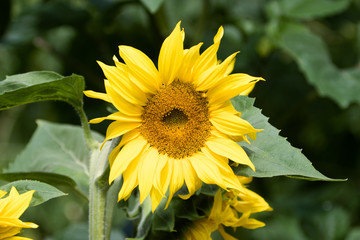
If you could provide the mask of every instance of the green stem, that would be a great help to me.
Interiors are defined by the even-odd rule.
[[[107,159],[107,154],[104,154],[105,151],[101,151],[98,149],[92,151],[92,155],[90,161],[89,191],[89,240],[105,240],[105,211],[106,195],[108,186],[101,181],[98,181],[98,177],[103,173],[105,164],[104,161],[108,160]]]
[[[92,150],[98,148],[98,144],[96,140],[92,137],[91,131],[88,123],[88,119],[82,107],[76,108],[76,109],[80,118],[81,123],[83,130],[86,143],[90,150]]]
[[[110,239],[111,230],[113,217],[114,212],[114,208],[116,205],[118,197],[118,194],[122,185],[122,179],[119,178],[114,180],[114,181],[110,187],[107,194],[107,199],[105,207],[105,235],[106,239]]]
[[[98,149],[93,149],[90,161],[90,170],[89,193],[89,240],[109,240],[110,236],[112,217],[112,210],[116,203],[116,198],[109,196],[109,191],[110,189],[110,195],[114,195],[114,190],[120,188],[119,184],[113,184],[109,190],[108,178],[109,171],[108,168],[108,157],[112,150],[116,147],[120,140],[116,139],[105,143],[101,151]]]

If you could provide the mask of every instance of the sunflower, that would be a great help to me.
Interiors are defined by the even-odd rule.
[[[29,191],[20,195],[15,188],[16,187],[12,187],[8,196],[4,198],[3,197],[8,193],[4,191],[0,191],[0,240],[31,240],[30,238],[20,237],[15,237],[15,235],[19,233],[22,228],[37,228],[38,225],[28,222],[22,222],[19,218],[28,207],[30,203],[34,191]]]
[[[139,187],[141,204],[150,194],[153,212],[169,190],[167,206],[173,196],[185,183],[189,194],[180,196],[185,199],[189,197],[205,183],[217,185],[224,189],[241,187],[229,164],[229,159],[236,164],[244,164],[255,170],[254,166],[243,149],[236,142],[255,138],[258,131],[250,123],[240,117],[240,113],[233,108],[230,99],[240,94],[247,95],[261,78],[241,73],[231,74],[237,53],[233,54],[221,62],[217,58],[217,53],[223,33],[223,27],[219,28],[212,45],[200,54],[201,43],[188,49],[183,48],[185,33],[180,29],[180,21],[162,44],[158,60],[158,69],[144,53],[132,47],[120,45],[119,52],[124,64],[114,57],[115,67],[98,62],[106,78],[104,82],[106,93],[100,93],[92,91],[84,91],[86,96],[103,100],[113,104],[118,111],[106,117],[93,119],[89,123],[98,123],[104,120],[114,120],[107,128],[105,141],[122,136],[121,142],[112,152],[109,157],[110,167],[109,184],[122,175],[123,184],[118,196],[118,200],[129,198],[134,188]]]
[[[267,211],[272,211],[272,209],[264,199],[254,192],[246,188],[243,184],[251,182],[251,178],[245,177],[238,177],[241,183],[241,187],[240,191],[236,190],[237,191],[232,190],[223,194],[220,190],[216,193],[211,211],[207,218],[196,220],[184,235],[184,240],[206,240],[211,239],[211,233],[218,230],[219,232],[225,240],[237,240],[235,238],[225,231],[224,226],[228,227],[232,227],[235,229],[238,227],[253,229],[265,226],[263,222],[257,220],[249,217],[253,213]]]

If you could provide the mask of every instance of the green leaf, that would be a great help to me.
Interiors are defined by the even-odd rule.
[[[50,185],[41,182],[28,180],[19,180],[21,181],[17,181],[9,183],[0,187],[0,191],[1,190],[8,192],[9,192],[12,187],[14,186],[19,193],[23,193],[31,190],[35,190],[34,194],[31,201],[30,206],[35,206],[45,202],[53,198],[54,198],[66,195],[66,194],[54,187]]]
[[[196,209],[196,205],[193,197],[190,198],[186,200],[183,200],[179,198],[176,198],[172,199],[170,204],[169,207],[172,206],[175,212],[175,216],[178,218],[189,219],[187,220],[193,221],[202,217],[204,217],[199,215]]]
[[[144,5],[152,14],[156,13],[159,8],[163,2],[165,0],[141,0],[141,1]]]
[[[360,239],[360,227],[354,227],[352,230],[351,228],[351,232],[350,230],[345,240],[355,240]]]
[[[216,185],[214,184],[207,184],[203,183],[200,190],[202,194],[208,195],[211,196],[215,196],[215,195],[219,189],[220,188]]]
[[[301,150],[291,146],[289,142],[284,138],[279,135],[279,131],[268,122],[268,118],[261,114],[261,110],[253,106],[254,100],[246,96],[239,96],[232,99],[232,102],[235,108],[242,113],[242,118],[250,122],[256,129],[263,129],[263,131],[257,134],[257,139],[249,144],[245,142],[241,142],[240,144],[246,151],[255,166],[256,170],[254,173],[250,168],[243,166],[239,168],[238,174],[246,176],[263,177],[269,177],[285,175],[289,175],[310,180],[324,180],[329,181],[334,180],[327,177],[322,174],[315,169],[312,164],[301,152]]]
[[[284,23],[278,26],[278,30],[273,32],[272,37],[276,45],[293,57],[306,77],[310,84],[311,84],[316,88],[320,95],[329,97],[339,104],[342,107],[347,107],[350,103],[355,102],[360,103],[360,69],[356,68],[345,70],[340,70],[332,63],[325,45],[323,41],[317,36],[312,33],[305,27],[299,24],[293,23]]]
[[[4,80],[0,82],[0,110],[6,109],[17,106],[30,103],[49,100],[57,100],[64,101],[72,105],[78,109],[82,107],[83,92],[85,84],[83,77],[75,74],[65,77],[54,72],[46,71],[40,71],[36,72],[31,72],[9,76]]]
[[[63,185],[73,187],[77,186],[74,180],[66,176],[60,174],[44,172],[15,172],[13,173],[4,173],[0,174],[0,179],[3,180],[10,182],[11,181],[21,180],[25,179],[30,180],[34,180],[42,182],[53,185]]]
[[[89,178],[89,165],[90,152],[85,143],[83,133],[81,127],[63,124],[57,124],[39,120],[37,121],[38,127],[27,146],[9,166],[5,171],[6,173],[29,172],[39,172],[54,173],[64,175],[74,180],[84,195],[87,195]],[[97,140],[101,141],[104,138],[98,134],[92,134]]]
[[[151,205],[151,201],[150,197],[147,197],[141,206],[141,213],[139,221],[136,228],[136,234],[135,238],[126,238],[128,239],[139,240],[143,240],[149,233],[151,227],[152,219]]]
[[[311,0],[283,0],[278,2],[280,9],[283,15],[294,18],[305,19],[311,19],[319,17],[323,17],[338,13],[342,11],[347,8],[350,3],[350,0],[335,0],[337,1],[329,0],[315,0],[317,1]]]
[[[159,231],[167,231],[169,232],[174,230],[175,222],[175,214],[174,209],[171,204],[167,209],[164,209],[165,202],[163,200],[164,204],[160,204],[160,205],[152,215],[152,230]]]

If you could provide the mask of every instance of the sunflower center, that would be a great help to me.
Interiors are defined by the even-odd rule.
[[[171,84],[163,88],[150,98],[144,109],[140,131],[144,138],[149,142],[151,146],[156,148],[161,154],[165,154],[172,158],[179,159],[190,156],[197,152],[203,147],[206,140],[210,135],[210,130],[211,124],[209,120],[208,105],[207,99],[202,93],[195,90],[192,84],[176,81]]]
[[[179,126],[177,127],[183,126],[187,123],[188,119],[188,117],[182,110],[178,109],[175,108],[164,115],[162,120],[167,126],[172,127]]]

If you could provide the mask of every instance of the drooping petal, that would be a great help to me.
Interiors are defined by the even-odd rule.
[[[159,161],[162,159],[166,158],[167,163],[166,164],[162,170],[161,172],[161,176],[160,181],[161,179],[161,186],[160,184],[163,193],[165,194],[169,187],[172,175],[172,171],[174,166],[174,162],[168,160],[170,159],[165,156],[164,158],[164,155],[160,155],[160,157]]]
[[[228,164],[228,159],[222,156],[216,154],[206,147],[204,147],[200,150],[208,157],[209,162],[210,161],[218,167],[225,185],[227,189],[228,188],[235,189],[239,190],[241,187],[239,180],[231,168]]]
[[[147,142],[144,138],[140,136],[126,144],[119,152],[115,158],[116,159],[112,160],[112,165],[110,170],[109,179],[109,184],[110,184],[125,171],[131,162],[136,158],[143,153],[147,144]],[[110,160],[112,157],[111,155]]]
[[[159,155],[159,159],[158,164],[156,169],[154,185],[162,195],[164,198],[170,182],[170,181],[172,170],[171,165],[170,167],[169,162],[171,163],[172,161],[168,161],[168,157],[166,155],[160,154]]]
[[[146,93],[156,93],[160,88],[161,84],[159,74],[156,68],[151,59],[147,57],[144,53],[139,50],[129,46],[120,45],[119,48],[121,58],[124,60],[130,74],[129,76],[134,83],[143,91]]]
[[[138,184],[138,170],[139,172],[138,166],[140,157],[136,157],[130,164],[127,169],[128,170],[123,173],[123,184],[118,195],[118,201],[122,200],[123,199],[127,200],[130,197],[131,193],[133,190]]]
[[[182,63],[183,57],[183,35],[180,28],[180,22],[178,22],[172,33],[166,38],[162,45],[159,56],[158,63],[159,74],[160,74],[162,81],[165,85],[171,84],[174,80],[177,74]]]
[[[235,73],[237,74],[232,74],[228,76],[223,79],[215,86],[208,91],[208,95],[209,105],[218,104],[230,99],[240,94],[246,92],[247,94],[248,89],[252,89],[256,82],[264,79],[260,77],[253,77],[249,75],[241,73]]]
[[[147,151],[142,154],[142,157],[140,161],[138,176],[139,181],[140,203],[142,203],[149,194],[151,189],[153,185],[155,172],[159,159],[159,155],[158,151],[154,148],[150,147]]]
[[[182,159],[170,159],[169,157],[169,161],[172,161],[172,169],[173,171],[171,177],[169,189],[169,193],[168,200],[166,204],[165,209],[167,208],[174,194],[181,188],[184,183],[184,178],[183,169],[182,162],[181,164]]]
[[[217,154],[228,158],[235,162],[249,166],[253,171],[255,171],[255,167],[251,161],[250,160],[246,153],[238,144],[231,140],[226,138],[211,138],[206,141],[205,144],[210,150]]]
[[[215,195],[214,197],[214,201],[213,206],[209,215],[209,219],[214,220],[216,220],[222,213],[222,194],[220,188]]]
[[[188,194],[186,195],[180,195],[178,196],[185,200],[186,199],[190,198],[201,186],[201,182],[199,179],[188,158],[182,160],[183,168],[185,170],[184,173],[184,179],[188,190]]]
[[[156,209],[160,203],[163,197],[163,194],[157,190],[157,189],[153,187],[150,192],[151,203],[152,207],[152,212],[155,212]]]
[[[209,184],[216,184],[221,187],[225,189],[226,189],[226,187],[223,180],[220,172],[217,166],[208,160],[207,156],[201,153],[197,153],[190,157],[190,162],[198,176],[204,183]]]
[[[109,162],[110,168],[111,170],[114,160],[115,162],[116,157],[120,151],[121,147],[120,145],[117,145],[112,151],[109,155]]]

